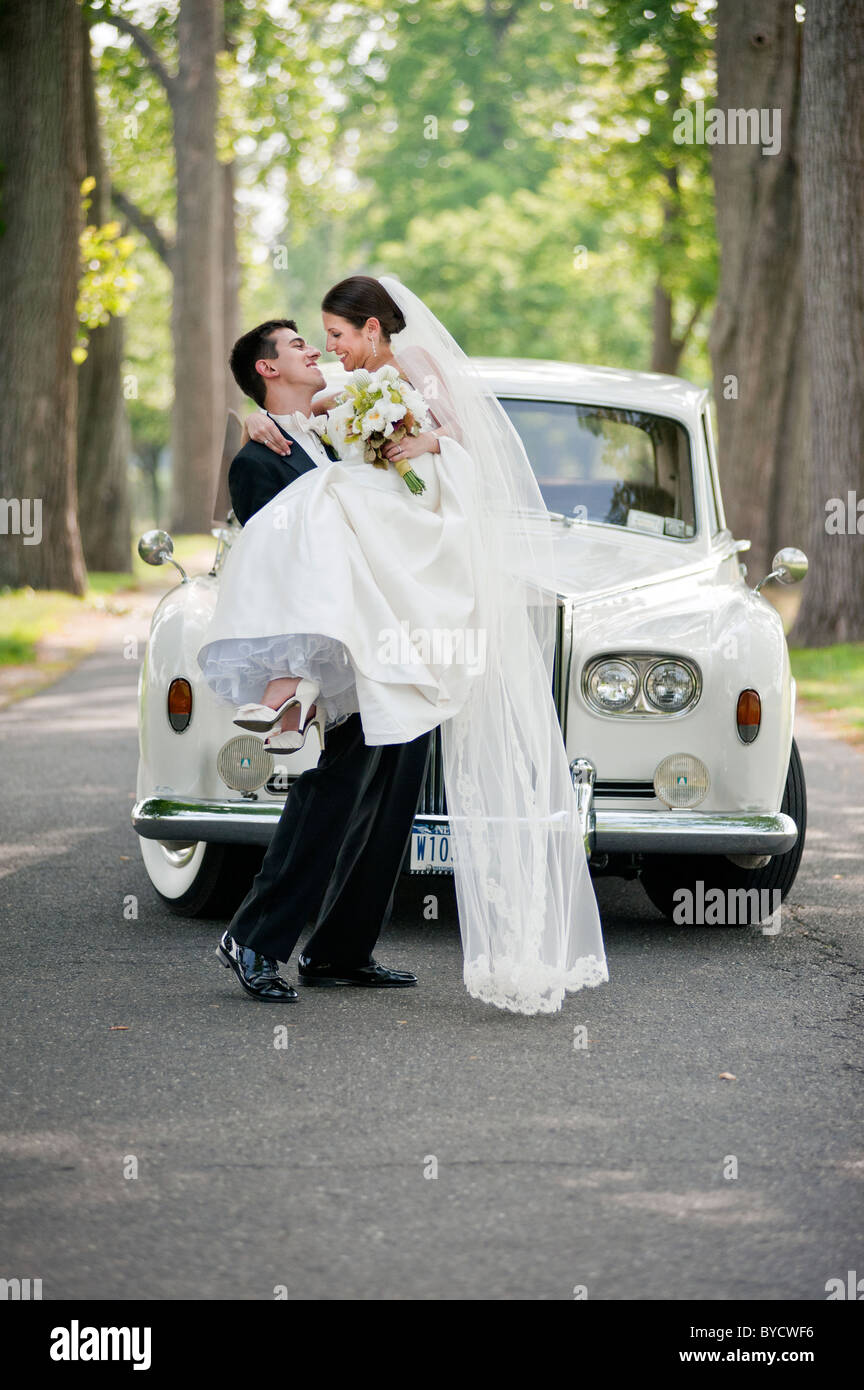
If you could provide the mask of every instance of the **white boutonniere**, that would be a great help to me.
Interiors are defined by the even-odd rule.
[[[310,416],[308,420],[308,427],[311,432],[317,434],[325,444],[334,447],[333,442],[328,433],[328,414],[325,412],[320,414]]]

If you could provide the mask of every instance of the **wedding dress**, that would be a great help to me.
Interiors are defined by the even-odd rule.
[[[443,437],[438,454],[424,453],[411,462],[426,487],[414,495],[393,467],[377,468],[355,458],[333,461],[323,458],[251,517],[233,544],[223,568],[217,605],[197,660],[214,693],[237,704],[260,700],[268,680],[288,674],[314,679],[321,689],[316,701],[327,727],[359,711],[367,745],[404,743],[432,730],[462,707],[482,661],[482,635],[474,624],[474,575],[471,461],[455,439]],[[315,431],[314,417],[273,417],[289,430]],[[404,367],[422,366],[408,349]]]
[[[533,1014],[560,1010],[565,993],[608,980],[599,915],[579,829],[576,801],[551,689],[556,609],[548,514],[521,442],[503,409],[449,334],[422,301],[390,276],[379,280],[405,314],[406,328],[390,340],[394,357],[444,430],[439,452],[411,460],[427,489],[412,495],[395,469],[344,460],[324,462],[302,475],[248,520],[225,561],[216,610],[197,659],[214,692],[235,702],[260,699],[268,679],[289,674],[315,679],[328,725],[358,710],[367,744],[403,743],[440,725],[466,988],[473,997],[514,1012]]]

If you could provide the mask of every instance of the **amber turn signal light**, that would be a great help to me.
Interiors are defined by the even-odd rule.
[[[753,689],[745,689],[740,694],[737,701],[736,718],[738,737],[746,744],[752,743],[757,737],[761,724],[761,700],[757,691]]]
[[[189,681],[185,678],[175,678],[169,686],[167,708],[168,718],[172,728],[177,732],[183,732],[190,723],[192,711],[192,689]]]

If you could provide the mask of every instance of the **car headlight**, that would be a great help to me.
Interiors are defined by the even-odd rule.
[[[683,664],[673,661],[663,661],[651,667],[644,680],[644,692],[647,700],[654,708],[667,712],[676,712],[689,704],[695,692],[696,684],[692,672]]]
[[[655,719],[686,714],[698,703],[702,688],[702,679],[698,664],[689,658],[662,651],[637,652],[625,650],[598,654],[586,662],[582,669],[581,682],[582,695],[589,707],[606,716],[622,714],[630,718]]]
[[[639,677],[635,668],[628,663],[620,660],[607,660],[596,665],[589,676],[588,685],[589,694],[600,708],[610,712],[620,711],[628,708],[636,698],[639,688]]]

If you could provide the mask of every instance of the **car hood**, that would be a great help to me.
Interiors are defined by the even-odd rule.
[[[636,585],[675,578],[697,567],[711,567],[711,560],[694,544],[612,528],[595,527],[589,524],[567,526],[560,524],[553,529],[552,573],[548,584],[562,594],[575,599],[591,599],[631,588]]]

